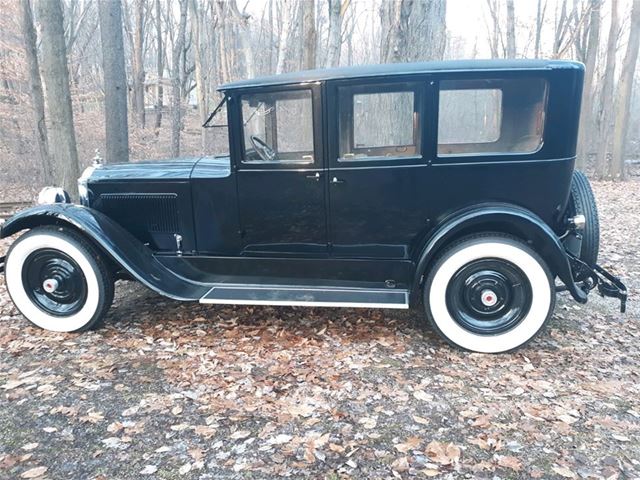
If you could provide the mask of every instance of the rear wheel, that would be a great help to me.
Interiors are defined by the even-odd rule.
[[[8,252],[5,267],[5,278],[8,292],[19,311],[34,325],[47,330],[63,332],[73,332],[86,330],[98,326],[112,302],[114,290],[113,280],[105,263],[94,247],[77,233],[64,229],[49,227],[39,227],[28,232],[15,241]]]
[[[527,343],[542,329],[552,314],[555,304],[555,291],[552,277],[548,268],[542,258],[523,242],[513,237],[499,234],[483,234],[466,237],[454,244],[437,259],[426,280],[424,291],[424,303],[428,319],[432,327],[450,344],[468,350],[486,353],[498,353],[513,350]]]

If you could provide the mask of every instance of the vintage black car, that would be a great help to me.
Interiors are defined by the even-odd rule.
[[[388,308],[424,307],[429,323],[452,345],[478,352],[507,352],[523,345],[534,337],[552,316],[557,291],[567,290],[576,301],[584,304],[591,289],[620,299],[623,311],[626,293],[623,283],[597,265],[599,226],[594,198],[585,175],[574,170],[584,68],[579,62],[540,60],[501,61],[493,60],[363,66],[292,73],[221,85],[223,101],[204,126],[222,122],[229,126],[229,155],[90,167],[79,180],[80,205],[68,203],[66,193],[48,189],[41,196],[45,204],[18,213],[2,226],[1,238],[28,229],[10,248],[4,266],[8,290],[19,311],[36,326],[55,331],[79,331],[98,326],[112,302],[115,278],[131,278],[170,298],[201,303]],[[226,112],[226,119],[216,121],[216,113]]]

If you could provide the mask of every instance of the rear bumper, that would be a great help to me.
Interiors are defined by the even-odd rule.
[[[586,272],[586,277],[575,284],[587,294],[592,290],[597,288],[599,294],[604,297],[616,298],[620,300],[620,310],[623,314],[626,311],[627,289],[621,279],[609,272],[598,264],[592,265],[587,264],[572,254],[567,252],[574,272],[577,266],[582,272]],[[561,287],[559,291],[567,289],[567,287]]]

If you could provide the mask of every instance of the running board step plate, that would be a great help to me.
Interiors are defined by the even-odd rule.
[[[246,285],[218,284],[200,299],[200,303],[250,305],[299,306],[365,308],[384,308],[409,309],[409,295],[407,290],[345,288],[329,287],[306,287],[290,286]]]

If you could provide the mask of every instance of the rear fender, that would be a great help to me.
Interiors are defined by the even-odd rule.
[[[169,270],[158,261],[151,250],[118,224],[102,213],[87,207],[71,204],[58,203],[38,206],[19,212],[4,223],[0,231],[0,238],[8,237],[22,230],[48,225],[54,225],[71,228],[80,233],[95,245],[110,259],[137,280],[158,293],[177,300],[198,300],[209,290],[205,285],[185,279]]]
[[[560,240],[553,230],[541,219],[533,213],[523,208],[510,205],[484,205],[469,209],[454,215],[442,223],[428,239],[418,258],[413,292],[413,301],[418,300],[425,274],[443,247],[455,240],[469,234],[483,232],[500,232],[512,234],[527,241],[546,262],[553,274],[558,276],[576,301],[586,303],[588,294],[575,283],[568,257]]]

